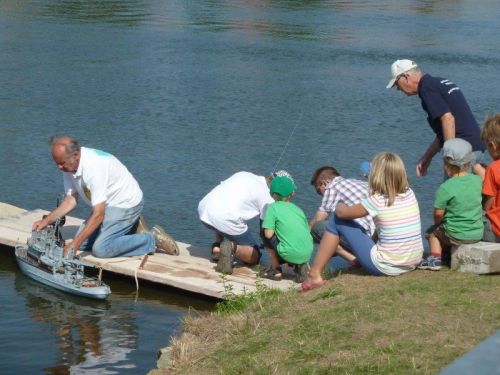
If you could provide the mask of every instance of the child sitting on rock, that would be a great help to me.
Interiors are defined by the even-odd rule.
[[[480,241],[483,236],[483,227],[481,199],[482,181],[480,176],[468,173],[474,158],[470,143],[462,139],[457,138],[446,141],[443,146],[444,168],[449,178],[440,186],[435,195],[434,210],[434,225],[426,232],[431,254],[421,262],[418,268],[422,269],[441,270],[441,260],[442,254],[449,254],[452,245],[470,244]]]
[[[303,282],[307,276],[309,270],[309,266],[308,262],[313,250],[313,241],[304,212],[296,205],[290,201],[296,189],[294,182],[289,177],[275,177],[270,184],[270,193],[275,202],[268,206],[262,225],[265,237],[270,240],[274,248],[270,249],[271,266],[261,270],[261,276],[267,278],[274,280],[282,280],[282,275],[281,265],[287,263],[294,268],[296,282]],[[278,241],[272,241],[274,234]]]

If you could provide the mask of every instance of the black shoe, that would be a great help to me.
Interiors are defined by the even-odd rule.
[[[295,282],[299,283],[303,283],[308,278],[308,274],[310,269],[309,265],[307,262],[299,265],[294,265]]]
[[[232,242],[226,240],[220,243],[220,250],[219,257],[216,268],[216,271],[221,273],[230,275],[233,271],[233,260],[234,256],[233,251],[233,246]]]

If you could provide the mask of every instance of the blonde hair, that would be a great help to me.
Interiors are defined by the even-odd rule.
[[[481,137],[483,141],[487,144],[490,142],[494,142],[496,145],[500,145],[500,114],[496,114],[486,118],[485,121],[484,126],[481,133]]]
[[[453,176],[465,171],[468,171],[470,167],[471,163],[467,163],[461,167],[456,165],[452,164],[453,159],[449,157],[445,157],[444,160],[444,166],[447,171],[448,172]]]
[[[397,154],[389,152],[381,152],[375,156],[371,163],[371,169],[368,181],[371,194],[378,193],[387,196],[388,200],[387,206],[391,206],[394,202],[397,195],[406,191],[409,187],[407,175],[402,159]]]

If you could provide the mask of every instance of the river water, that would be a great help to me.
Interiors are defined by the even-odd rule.
[[[308,182],[315,167],[332,164],[346,177],[360,177],[359,164],[383,149],[398,152],[405,161],[413,187],[420,202],[424,227],[431,223],[433,194],[442,177],[441,164],[435,160],[426,178],[415,178],[414,165],[433,137],[417,98],[386,89],[391,61],[401,57],[415,59],[426,72],[451,79],[461,87],[478,121],[498,110],[499,8],[497,0],[472,1],[392,0],[373,1],[295,0],[260,1],[60,0],[3,0],[0,4],[0,200],[28,209],[53,207],[62,190],[62,180],[48,153],[48,138],[55,134],[71,134],[85,145],[114,153],[133,172],[144,190],[146,221],[161,224],[177,240],[201,245],[211,243],[211,236],[197,220],[196,204],[216,183],[241,169],[264,175],[276,167],[290,170],[299,185],[296,202],[311,216],[320,202]],[[201,311],[212,308],[213,304],[152,287],[142,287],[136,302],[134,282],[114,279],[110,281],[114,294],[107,303],[94,303],[53,292],[30,281],[20,274],[10,252],[2,247],[0,270],[2,320],[0,324],[0,373],[75,372],[144,373],[155,365],[155,351],[168,343],[168,337],[179,329],[179,320],[191,306]],[[90,211],[80,208],[74,214],[83,217]]]

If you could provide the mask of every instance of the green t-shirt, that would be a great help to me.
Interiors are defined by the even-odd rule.
[[[482,197],[481,193],[482,189],[482,181],[479,176],[472,174],[453,177],[445,181],[439,188],[436,193],[434,205],[435,208],[446,209],[443,220],[443,225],[449,235],[460,240],[479,240],[483,237],[482,204]]]
[[[273,229],[279,241],[277,252],[285,261],[296,264],[301,264],[309,261],[313,250],[313,242],[306,217],[303,211],[297,206],[291,202],[277,201],[268,206],[262,225],[263,229]]]

